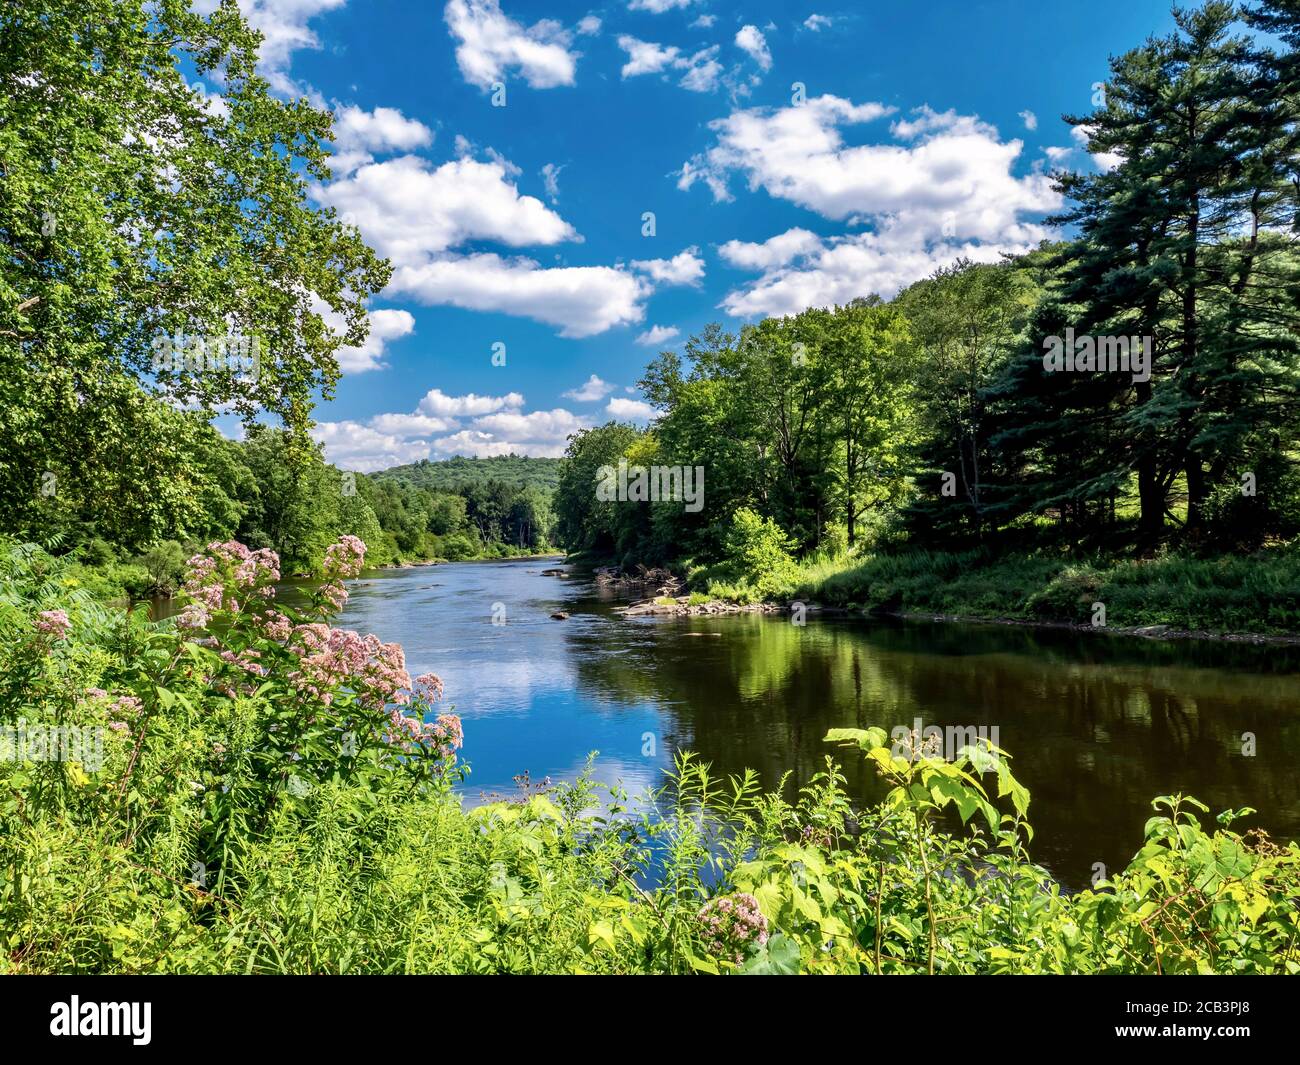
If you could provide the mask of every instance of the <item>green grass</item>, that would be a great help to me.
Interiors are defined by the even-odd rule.
[[[803,563],[780,598],[813,601],[840,607],[882,608],[901,613],[938,613],[975,618],[1004,618],[1042,622],[1091,623],[1096,603],[1104,604],[1107,628],[1165,625],[1178,629],[1224,633],[1300,634],[1300,552],[1287,548],[1209,559],[1170,555],[1154,559],[1072,559],[1049,555],[1013,555],[994,557],[982,552],[961,553],[916,551],[847,559],[817,559]],[[704,570],[701,574],[713,596],[751,602],[754,590],[742,579],[721,579]]]

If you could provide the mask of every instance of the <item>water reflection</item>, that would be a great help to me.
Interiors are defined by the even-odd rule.
[[[797,783],[821,769],[829,748],[820,741],[830,727],[911,724],[996,727],[1019,775],[1033,793],[1034,854],[1071,887],[1085,884],[1096,861],[1115,869],[1137,849],[1153,795],[1177,791],[1195,794],[1215,809],[1249,804],[1261,812],[1252,822],[1285,839],[1300,836],[1300,788],[1295,771],[1300,744],[1300,654],[1290,648],[1143,640],[1006,627],[815,619],[801,629],[780,618],[754,616],[626,620],[612,613],[618,599],[583,579],[541,576],[549,562],[457,564],[368,574],[356,583],[341,624],[403,643],[412,674],[435,671],[446,681],[448,700],[465,719],[470,798],[512,790],[515,774],[571,779],[597,750],[596,777],[637,789],[660,781],[675,748],[690,748],[724,774],[753,766],[772,787],[789,771]],[[847,752],[838,752],[855,796],[866,801],[880,794],[873,774]],[[1246,733],[1257,738],[1254,758],[1241,753]],[[572,616],[563,622],[548,616],[561,608]]]

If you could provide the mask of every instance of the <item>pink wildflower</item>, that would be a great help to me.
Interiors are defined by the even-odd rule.
[[[66,611],[60,609],[43,611],[39,613],[36,625],[37,631],[43,634],[53,636],[55,640],[61,640],[67,637],[71,629],[71,623]]]

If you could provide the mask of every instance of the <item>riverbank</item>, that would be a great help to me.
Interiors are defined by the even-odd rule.
[[[1289,548],[1241,557],[1078,560],[1041,555],[990,556],[984,553],[917,552],[805,563],[791,570],[779,597],[756,597],[752,578],[719,568],[686,570],[691,596],[650,600],[632,606],[631,614],[729,613],[739,606],[766,611],[789,610],[792,603],[805,602],[809,610],[935,620],[1095,630],[1146,637],[1219,639],[1257,642],[1300,643],[1300,555]]]

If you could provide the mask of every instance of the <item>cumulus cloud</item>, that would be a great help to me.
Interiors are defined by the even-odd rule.
[[[695,0],[630,0],[628,6],[629,10],[641,10],[656,14],[661,14],[674,9],[684,9],[690,6]]]
[[[1024,145],[1018,140],[1003,141],[995,127],[973,116],[921,108],[897,120],[871,143],[847,144],[843,128],[871,123],[892,113],[886,105],[822,96],[797,107],[740,110],[711,124],[718,143],[688,164],[679,175],[679,188],[703,181],[718,200],[730,197],[729,178],[740,174],[750,186],[851,226],[870,226],[868,231],[823,238],[796,226],[761,243],[729,241],[718,248],[728,265],[760,272],[759,279],[727,294],[720,305],[731,315],[744,318],[795,313],[807,306],[825,306],[876,293],[890,297],[902,287],[963,256],[976,261],[996,261],[1004,253],[1026,252],[1052,234],[1039,219],[1060,207],[1060,197],[1040,167],[1021,177],[1014,172]]]
[[[360,347],[344,346],[336,353],[340,368],[345,373],[357,373],[384,367],[383,358],[389,342],[414,333],[415,319],[408,311],[399,309],[381,309],[369,312],[370,330],[366,340]]]
[[[381,413],[366,420],[322,421],[312,431],[313,438],[324,445],[327,459],[343,468],[369,472],[420,459],[460,455],[483,456],[514,454],[557,456],[563,453],[569,435],[593,423],[560,407],[549,411],[523,412],[524,397],[514,392],[504,396],[448,395],[436,388],[427,393],[414,413]]]
[[[803,23],[803,27],[814,32],[818,32],[822,29],[831,27],[832,22],[832,18],[821,14],[813,13]]]
[[[473,144],[458,136],[458,158],[437,166],[413,154],[362,166],[352,175],[314,189],[312,194],[358,227],[369,244],[394,263],[394,274],[386,293],[408,296],[426,304],[524,316],[558,327],[562,336],[580,338],[644,320],[644,302],[657,284],[693,283],[704,271],[692,248],[671,260],[653,260],[639,272],[620,266],[544,266],[529,256],[465,250],[466,243],[490,240],[513,247],[542,246],[583,240],[570,224],[538,198],[521,193],[517,185],[520,169],[489,149],[487,161],[472,158]],[[550,164],[541,171],[550,196],[556,195],[559,168]]]
[[[1114,152],[1089,152],[1091,157],[1098,170],[1105,172],[1118,167],[1123,161],[1122,154]],[[1093,131],[1092,127],[1086,125],[1072,126],[1071,135],[1081,150],[1087,151],[1092,137]]]
[[[798,256],[807,255],[821,247],[821,238],[808,230],[796,227],[760,243],[753,243],[730,240],[717,249],[725,261],[736,267],[753,270],[768,270],[785,265]]]
[[[433,132],[421,122],[406,117],[398,109],[379,107],[370,112],[355,106],[343,106],[335,109],[334,116],[335,143],[331,167],[336,177],[347,175],[364,165],[374,161],[374,153],[408,152],[431,145],[434,138]]]
[[[421,266],[399,267],[390,287],[430,304],[449,305],[471,310],[521,315],[558,327],[562,336],[576,338],[598,334],[616,326],[637,323],[645,317],[643,303],[654,289],[644,280],[618,267],[542,267],[536,261],[522,257],[506,258],[489,252],[433,260]]]
[[[714,91],[718,86],[724,68],[717,58],[720,46],[714,45],[688,55],[679,48],[642,40],[625,34],[618,37],[618,45],[629,57],[620,72],[622,79],[670,71],[682,73],[677,85],[692,91],[706,93]]]
[[[653,42],[644,41],[629,35],[621,35],[618,39],[618,45],[628,56],[628,61],[622,66],[620,74],[623,79],[661,71],[675,60],[681,52],[676,46],[662,46]]]
[[[1018,178],[1012,170],[1024,146],[1020,140],[1001,141],[995,128],[973,117],[921,108],[889,129],[895,142],[846,145],[841,127],[868,124],[894,111],[881,103],[858,104],[825,94],[800,106],[743,109],[711,123],[718,143],[679,172],[678,188],[688,189],[703,179],[717,199],[729,198],[728,177],[742,174],[751,190],[762,188],[771,196],[793,202],[828,218],[856,224],[869,222],[898,241],[921,242],[941,236],[985,240],[1026,240],[1041,229],[1025,222],[1023,215],[1054,211],[1061,201],[1048,176],[1037,172]]]
[[[502,396],[481,396],[471,393],[460,396],[449,396],[437,388],[433,388],[420,400],[417,410],[420,414],[444,418],[487,415],[510,409],[516,409],[523,406],[524,398],[520,393],[512,392]]]
[[[599,33],[602,27],[602,19],[597,16],[589,14],[580,20],[576,27],[576,33],[581,36],[593,36]]]
[[[642,422],[651,420],[658,416],[658,411],[646,402],[617,397],[611,399],[605,409],[607,414],[614,418]]]
[[[564,392],[564,397],[581,402],[594,402],[599,401],[614,390],[616,386],[603,380],[593,373],[584,384],[577,388]]]
[[[669,326],[654,325],[636,337],[636,343],[643,346],[655,346],[666,342],[678,336],[680,331],[677,327]]]
[[[727,293],[720,305],[731,316],[748,319],[796,314],[808,307],[827,307],[874,294],[891,297],[902,288],[963,257],[978,262],[997,262],[1004,253],[1022,254],[1035,248],[1039,231],[1034,231],[1035,240],[991,242],[942,241],[914,243],[895,234],[863,233],[829,238],[812,246],[791,240],[787,246],[802,249],[783,263],[776,256],[756,282]],[[755,250],[773,242],[745,246]]]
[[[326,460],[342,468],[362,472],[370,472],[430,457],[430,445],[427,440],[406,438],[399,434],[383,432],[356,421],[347,420],[336,422],[323,421],[316,424],[311,431],[312,439],[324,445]]]
[[[539,199],[521,194],[501,160],[479,161],[465,156],[435,167],[420,157],[408,155],[363,167],[350,177],[313,190],[317,200],[332,206],[360,228],[369,243],[400,267],[424,263],[429,255],[443,252],[471,240],[489,239],[512,246],[547,245],[580,239],[573,228]]]
[[[1027,130],[1034,131],[1038,128],[1038,119],[1035,113],[1031,110],[1019,111],[1019,116],[1023,121]]]
[[[737,33],[734,39],[734,44],[751,57],[764,72],[769,71],[772,65],[772,58],[763,34],[755,25],[746,24]]]
[[[532,88],[541,89],[574,84],[577,55],[570,48],[573,36],[556,20],[544,19],[527,28],[504,14],[498,0],[449,0],[443,15],[452,36],[459,42],[455,53],[458,66],[466,81],[481,88],[488,88],[495,82],[504,81],[508,71],[517,71]]]
[[[670,259],[635,260],[631,263],[634,268],[647,274],[657,283],[667,285],[698,285],[705,272],[704,262],[700,256],[698,247],[691,246]]]

